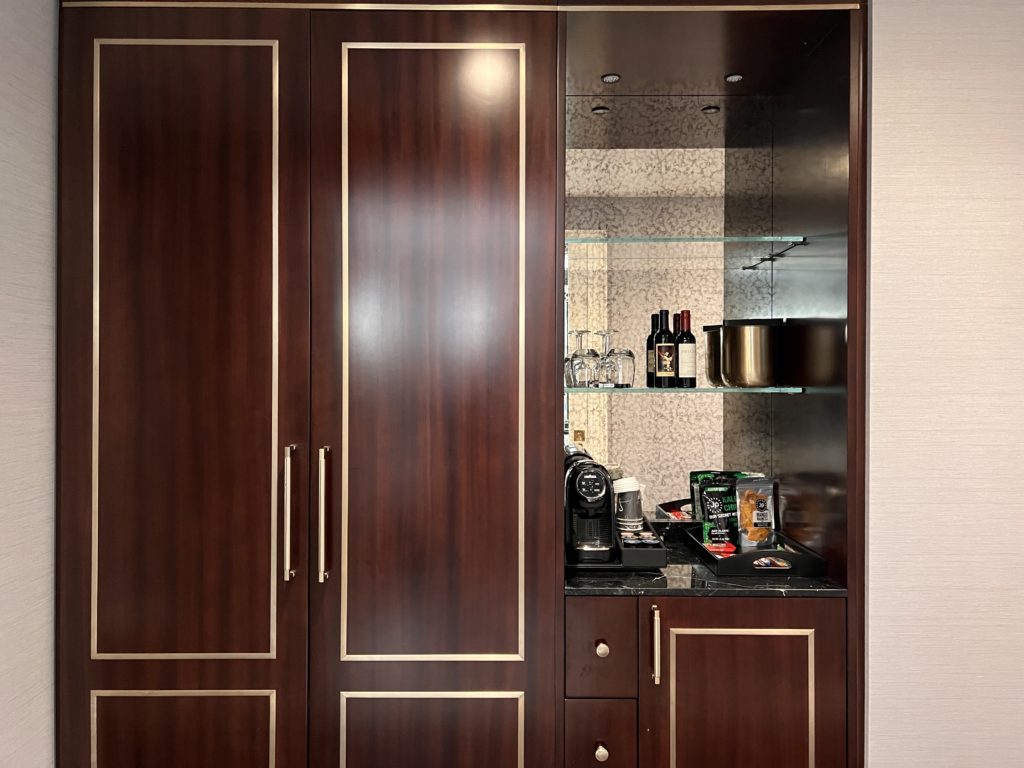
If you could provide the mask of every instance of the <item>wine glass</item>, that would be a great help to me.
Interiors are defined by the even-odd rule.
[[[564,383],[565,387],[573,387],[572,371],[571,364],[573,352],[568,349],[572,345],[567,340],[567,351],[563,361]],[[576,343],[574,351],[582,350],[582,335],[577,331],[568,330],[567,333],[568,338],[576,337]]]
[[[610,348],[612,336],[618,331],[609,330],[604,332],[605,336],[605,356],[610,374],[609,383],[616,388],[628,388],[633,386],[635,374],[635,357],[633,352],[627,348]]]
[[[582,347],[582,338],[591,331],[584,330],[576,332],[579,337],[578,347],[573,353],[570,360],[572,381],[573,387],[588,387],[597,386],[597,371],[600,360],[600,356],[595,349]]]
[[[616,380],[616,363],[609,355],[611,337],[614,331],[602,330],[593,332],[602,338],[602,355],[597,367],[597,386],[602,387],[614,387]]]

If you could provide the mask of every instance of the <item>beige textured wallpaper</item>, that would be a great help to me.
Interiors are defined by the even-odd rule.
[[[11,768],[40,768],[53,765],[53,644],[54,622],[53,587],[54,375],[54,241],[56,106],[56,3],[43,0],[0,0],[0,434],[4,438],[0,459],[0,765]]]
[[[1019,0],[873,0],[873,72],[870,343],[868,637],[868,755],[871,768],[1024,766],[1024,553],[1021,546],[1024,505],[1020,485],[1024,463],[1024,356],[1021,342],[1024,314],[1024,4]]]

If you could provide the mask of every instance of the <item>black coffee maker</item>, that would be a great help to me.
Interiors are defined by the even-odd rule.
[[[578,445],[566,442],[565,447],[565,486],[564,499],[566,562],[570,564],[597,563],[609,563],[615,554],[615,543],[613,531],[613,496],[612,483],[607,470]]]

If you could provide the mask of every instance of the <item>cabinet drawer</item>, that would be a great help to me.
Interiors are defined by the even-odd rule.
[[[636,737],[636,702],[632,700],[612,699],[571,699],[565,701],[565,768],[594,768],[600,766],[607,768],[636,768],[637,762]]]
[[[566,600],[566,622],[565,626],[566,648],[566,698],[628,698],[637,696],[637,599],[629,597],[571,597]]]

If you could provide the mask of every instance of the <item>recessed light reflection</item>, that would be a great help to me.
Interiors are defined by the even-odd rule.
[[[515,81],[518,58],[516,50],[477,50],[470,53],[463,65],[460,75],[463,86],[470,95],[485,102],[497,102],[507,95]]]

